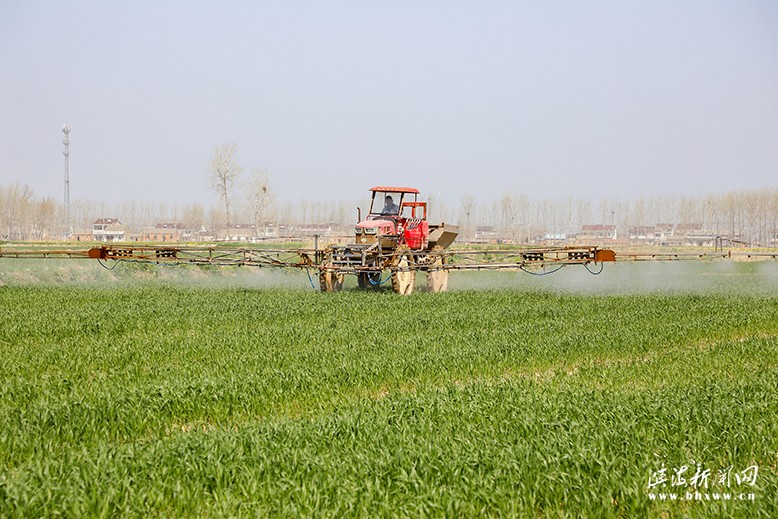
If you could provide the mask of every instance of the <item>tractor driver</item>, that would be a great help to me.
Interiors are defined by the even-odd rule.
[[[398,205],[394,203],[392,196],[387,195],[385,198],[385,205],[381,212],[382,215],[395,215],[399,213],[399,209]]]

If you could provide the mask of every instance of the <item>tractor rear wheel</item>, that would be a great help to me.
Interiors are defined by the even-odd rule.
[[[344,274],[330,269],[328,267],[328,263],[322,266],[319,274],[320,290],[323,292],[336,292],[341,290],[343,286]]]
[[[409,295],[413,292],[415,281],[416,271],[411,264],[412,258],[410,254],[406,251],[401,250],[397,252],[393,264],[391,276],[393,292],[402,295]]]
[[[380,277],[380,273],[376,272],[369,272],[367,273],[359,273],[357,276],[358,287],[364,289],[375,289],[379,288],[381,281]]]
[[[427,289],[431,292],[444,292],[447,290],[448,282],[448,270],[445,270],[444,265],[445,261],[443,256],[437,256],[427,271]]]

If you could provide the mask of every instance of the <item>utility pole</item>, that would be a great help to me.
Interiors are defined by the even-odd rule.
[[[64,157],[64,195],[65,215],[66,239],[70,239],[72,233],[70,207],[70,191],[69,168],[69,134],[71,129],[66,123],[62,129],[64,136],[63,145],[64,143],[64,149],[63,153]]]

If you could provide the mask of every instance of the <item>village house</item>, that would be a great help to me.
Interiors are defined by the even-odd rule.
[[[487,243],[492,244],[497,243],[497,232],[495,226],[477,226],[475,230],[475,234],[474,238],[476,243]]]
[[[310,223],[299,225],[295,230],[295,234],[299,237],[326,236],[331,236],[333,233],[333,223],[321,224],[316,224]]]
[[[671,244],[674,240],[674,232],[675,228],[674,224],[670,223],[659,223],[654,226],[655,228],[655,243],[659,245],[666,245]]]
[[[678,224],[666,223],[662,223],[651,226],[631,226],[629,229],[629,237],[630,243],[637,244],[668,246],[713,246],[717,236],[711,231],[704,229],[702,224],[698,223],[682,223]]]
[[[558,245],[566,243],[568,239],[567,235],[564,233],[544,233],[541,244],[542,243],[546,245]]]
[[[92,234],[93,241],[104,242],[113,242],[124,241],[126,236],[126,229],[117,218],[102,218],[97,220],[93,223]]]
[[[684,246],[713,246],[716,238],[715,234],[710,231],[706,231],[701,223],[681,223],[676,224],[674,234]]]
[[[93,241],[93,235],[91,230],[87,229],[80,229],[82,230],[77,230],[72,233],[69,237],[70,241],[82,242],[86,242]]]
[[[578,241],[592,241],[613,240],[617,239],[616,225],[590,224],[586,224],[581,226],[581,230],[577,237]]]
[[[630,226],[628,230],[629,242],[633,244],[640,244],[653,245],[656,239],[656,230],[655,226]]]
[[[259,227],[255,228],[255,235],[257,239],[262,240],[277,238],[279,237],[279,229],[277,225],[273,222],[263,222]]]
[[[236,223],[238,224],[231,224],[222,228],[221,241],[252,241],[255,236],[254,224]]]
[[[158,242],[156,243],[186,241],[188,233],[185,230],[185,225],[181,223],[158,223],[153,227],[148,227],[143,229],[140,236],[140,241],[147,242]]]

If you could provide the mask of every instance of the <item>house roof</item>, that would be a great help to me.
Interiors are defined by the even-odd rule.
[[[242,223],[232,223],[228,225],[224,225],[223,229],[224,228],[235,229],[252,229],[254,228],[254,224]]]
[[[185,227],[186,226],[182,223],[166,223],[162,222],[164,223],[156,223],[154,227],[158,229],[184,229]]]
[[[614,225],[608,225],[596,224],[594,225],[583,225],[582,228],[583,231],[610,231],[615,230],[616,226]]]

